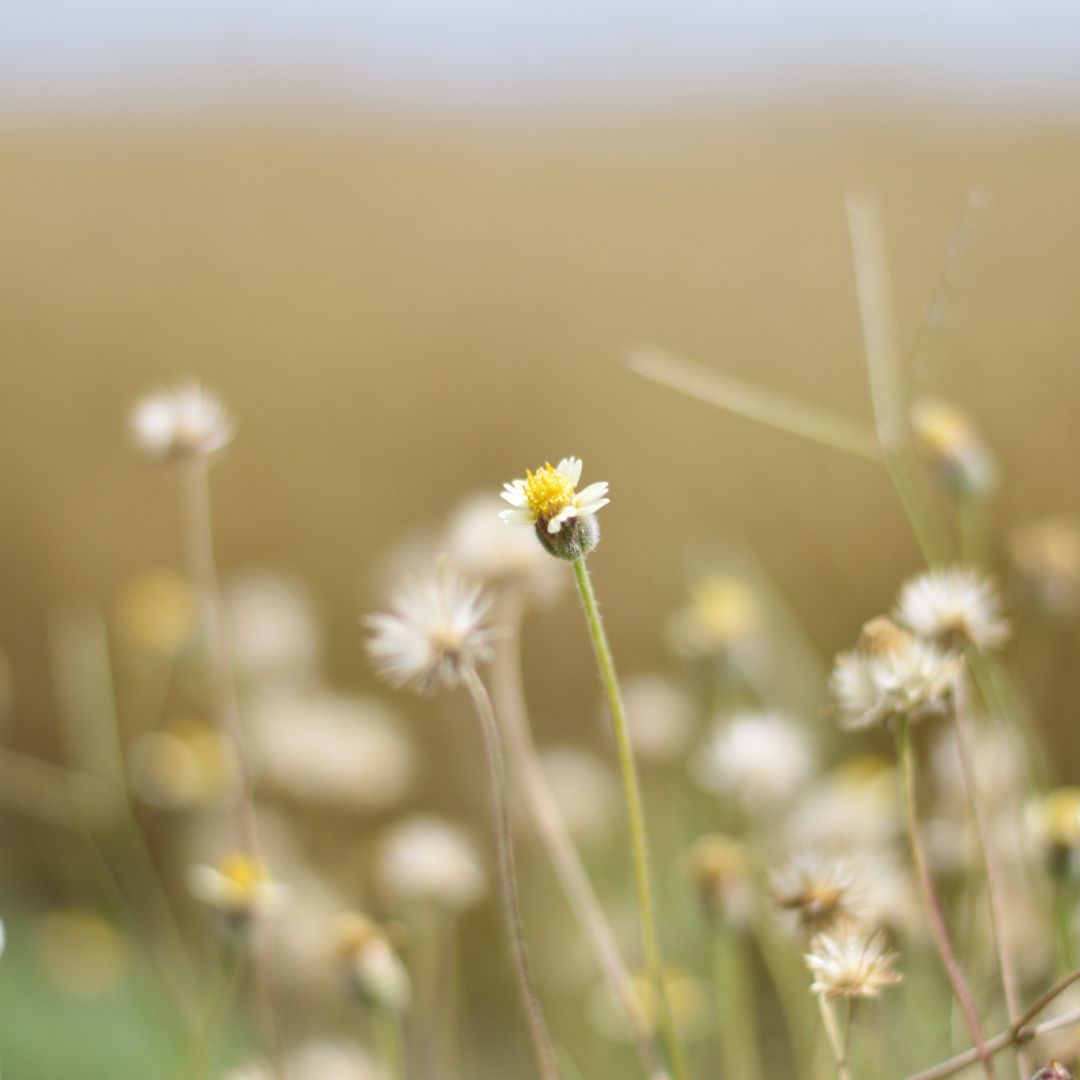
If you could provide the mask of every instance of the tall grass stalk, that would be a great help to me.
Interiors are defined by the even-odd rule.
[[[523,603],[520,590],[508,585],[501,594],[497,624],[508,631],[497,639],[492,670],[492,689],[505,734],[512,769],[524,795],[525,804],[559,882],[599,970],[624,1015],[649,1078],[660,1080],[666,1076],[658,1047],[637,998],[628,969],[536,753],[527,712],[520,668],[520,629]]]
[[[650,878],[645,818],[630,736],[613,659],[585,560],[580,557],[573,562],[576,581],[611,713],[629,821],[633,867],[641,921],[646,962],[656,995],[660,1024],[671,1069],[677,1080],[687,1080],[686,1062],[677,1035],[666,989],[664,967],[656,923]]]

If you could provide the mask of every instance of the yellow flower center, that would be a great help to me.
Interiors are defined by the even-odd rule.
[[[526,472],[525,496],[530,510],[538,519],[549,520],[573,503],[575,492],[574,484],[546,462],[545,465],[534,473],[530,471]]]
[[[265,863],[246,854],[236,853],[225,858],[221,865],[221,872],[237,895],[245,897],[253,895],[259,887],[269,881],[269,872]]]

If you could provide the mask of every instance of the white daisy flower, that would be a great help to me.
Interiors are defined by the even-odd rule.
[[[965,647],[992,648],[1001,646],[1008,638],[1009,626],[1000,609],[1000,602],[993,581],[964,566],[933,570],[910,579],[901,588],[895,614],[896,619],[915,633],[946,648],[961,649]]]
[[[190,867],[187,874],[187,884],[192,895],[231,919],[245,921],[253,916],[271,912],[279,907],[288,894],[288,887],[272,878],[267,865],[259,858],[240,852],[234,852],[225,856],[214,865],[202,864]]]
[[[708,739],[695,756],[692,767],[693,774],[700,785],[711,792],[737,798],[745,809],[752,812],[779,803],[793,795],[810,775],[816,764],[816,757],[811,740],[805,730],[790,717],[780,712],[742,712],[716,722]]]
[[[805,957],[807,965],[814,977],[811,990],[830,998],[877,998],[883,989],[901,982],[902,976],[893,967],[899,955],[887,949],[884,936],[880,933],[870,934],[855,924],[844,922],[832,931],[817,935],[811,943],[811,950]]]
[[[961,666],[959,659],[944,652],[931,642],[911,635],[886,619],[876,619],[865,625],[858,649],[837,656],[830,680],[831,691],[838,708],[840,726],[848,730],[858,730],[900,718],[915,721],[946,715],[950,711],[952,690]]]
[[[366,621],[371,633],[366,649],[378,672],[394,686],[411,688],[423,693],[455,687],[467,672],[490,659],[492,631],[484,624],[493,600],[476,585],[466,582],[444,563],[438,567],[434,575],[424,580],[409,580],[392,601],[393,613],[369,616]]]
[[[540,525],[550,534],[557,534],[564,525],[573,520],[594,515],[609,502],[607,481],[594,483],[578,492],[576,488],[582,472],[581,459],[570,457],[562,459],[554,469],[549,462],[535,472],[527,471],[525,479],[517,479],[505,485],[501,496],[512,508],[502,511],[500,517],[504,522],[513,524]]]
[[[197,383],[191,382],[144,397],[135,404],[129,419],[130,430],[135,444],[152,461],[165,461],[211,456],[225,447],[232,439],[235,429],[233,421],[220,398]]]
[[[468,834],[452,823],[431,816],[414,816],[394,825],[383,837],[378,850],[376,873],[383,892],[392,900],[433,903],[450,911],[462,911],[479,901],[486,889],[486,876],[479,852]]]

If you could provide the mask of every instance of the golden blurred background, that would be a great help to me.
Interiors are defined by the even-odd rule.
[[[595,561],[616,647],[627,668],[661,664],[658,622],[682,597],[688,560],[720,541],[747,544],[770,571],[826,655],[918,565],[917,552],[882,468],[721,413],[641,380],[623,366],[627,345],[649,340],[726,371],[869,420],[842,197],[853,183],[878,193],[887,224],[903,346],[912,348],[969,186],[976,182],[993,196],[975,238],[969,287],[960,300],[939,389],[968,408],[1001,458],[1004,481],[994,527],[1053,510],[1080,510],[1071,474],[1080,391],[1080,318],[1076,306],[1080,133],[1063,125],[1005,120],[992,126],[954,115],[872,118],[824,112],[750,115],[598,116],[571,124],[400,123],[341,116],[270,115],[8,125],[0,138],[2,341],[3,532],[0,637],[18,672],[17,741],[44,742],[53,722],[43,640],[51,607],[85,595],[107,607],[136,570],[180,563],[175,491],[131,452],[124,423],[132,399],[149,388],[191,374],[219,389],[239,419],[239,437],[212,477],[222,572],[254,566],[287,570],[311,585],[327,628],[332,674],[351,683],[369,682],[358,648],[357,615],[383,598],[372,567],[407,534],[438,526],[463,498],[568,452],[613,486],[602,551]],[[536,682],[542,704],[563,716],[592,684],[586,664]]]
[[[788,108],[583,111],[571,120],[398,119],[378,113],[287,109],[180,111],[142,119],[92,114],[5,122],[0,133],[0,357],[0,491],[8,522],[0,534],[0,641],[15,674],[6,741],[22,752],[54,756],[60,740],[47,637],[55,612],[84,597],[109,614],[135,574],[183,564],[174,478],[137,460],[125,428],[130,403],[143,392],[191,375],[220,392],[239,421],[237,439],[212,470],[215,529],[223,577],[254,568],[286,572],[310,587],[325,635],[327,674],[336,687],[375,691],[361,648],[360,616],[385,602],[387,561],[404,540],[437,530],[464,499],[565,454],[584,458],[587,480],[608,479],[613,494],[592,568],[624,672],[679,670],[664,646],[664,621],[684,600],[692,571],[727,549],[749,551],[772,578],[826,662],[920,565],[920,555],[883,467],[722,412],[640,379],[624,363],[628,346],[650,341],[713,367],[870,422],[843,198],[854,185],[877,195],[887,225],[901,345],[911,353],[971,185],[988,192],[937,389],[969,410],[1001,462],[1003,487],[992,508],[995,559],[1012,525],[1052,511],[1080,512],[1073,476],[1080,405],[1080,201],[1080,128],[1065,121],[932,109]],[[569,596],[528,628],[527,679],[540,737],[603,744],[584,628]],[[1059,750],[1056,781],[1078,781],[1080,679],[1063,650],[1037,717]],[[31,849],[53,842],[48,826],[7,816],[8,862],[55,898],[94,890]],[[456,707],[400,700],[428,752],[422,776],[461,801],[440,765],[448,731],[431,717]],[[506,974],[479,972],[480,998],[493,1001]]]

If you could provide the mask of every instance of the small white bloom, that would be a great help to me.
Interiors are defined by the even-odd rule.
[[[372,701],[325,691],[302,693],[262,693],[245,707],[248,732],[247,744],[260,780],[308,801],[358,809],[384,810],[397,804],[407,793],[418,771],[415,750],[394,714]]]
[[[606,482],[593,483],[579,492],[575,491],[583,469],[580,459],[571,457],[562,459],[556,467],[546,464],[535,472],[527,471],[525,479],[517,479],[505,485],[501,496],[512,508],[501,512],[500,517],[507,523],[533,525],[541,523],[549,534],[557,534],[565,523],[575,519],[594,515],[611,501],[607,498],[608,486]]]
[[[1010,553],[1022,586],[1031,599],[1047,612],[1059,617],[1074,615],[1080,606],[1080,519],[1067,515],[1053,515],[1024,524],[1013,531],[1009,541]]]
[[[801,792],[788,817],[785,833],[787,844],[794,849],[835,846],[845,850],[872,850],[892,844],[903,832],[900,793],[896,770],[883,759],[865,755],[847,761]]]
[[[870,934],[853,923],[842,923],[832,931],[817,935],[811,943],[811,951],[805,957],[808,966],[814,977],[811,990],[831,998],[877,998],[882,990],[901,981],[902,976],[893,967],[899,955],[887,949],[884,936],[879,933]]]
[[[697,726],[697,712],[694,703],[686,691],[668,679],[659,676],[642,674],[623,679],[623,700],[627,723],[636,755],[640,760],[659,764],[681,759],[687,751]],[[610,723],[610,712],[605,702],[602,706],[605,722]]]
[[[961,667],[959,659],[944,652],[932,642],[910,635],[885,619],[876,619],[865,625],[858,650],[838,655],[830,680],[832,694],[838,708],[840,725],[849,731],[886,723],[901,717],[909,721],[918,721],[948,714],[951,707],[951,694]]]
[[[244,853],[235,852],[226,856],[214,865],[202,864],[190,867],[187,876],[188,887],[193,896],[230,918],[243,921],[255,915],[266,914],[278,909],[289,893],[288,887],[273,879],[266,864],[260,859]]]
[[[264,686],[267,682],[297,684],[314,682],[318,672],[320,644],[319,632],[308,595],[300,584],[285,576],[269,573],[250,572],[230,581],[224,592],[225,615],[231,651],[239,671],[248,680]]]
[[[417,816],[405,820],[390,828],[379,845],[376,872],[381,888],[390,898],[401,901],[432,903],[451,911],[462,911],[479,901],[486,889],[486,876],[479,852],[468,834],[457,825],[433,817]]]
[[[136,445],[150,460],[161,461],[211,456],[225,447],[234,435],[234,424],[223,403],[217,396],[197,383],[191,382],[143,398],[136,403],[130,416],[130,430]]]
[[[393,613],[369,616],[366,621],[372,633],[367,642],[367,651],[377,671],[393,685],[427,693],[455,687],[467,672],[490,659],[492,631],[484,625],[493,601],[478,585],[466,582],[443,563],[430,578],[422,580],[411,579],[392,600]]]
[[[540,751],[539,758],[553,795],[568,828],[578,841],[600,841],[610,838],[612,831],[622,820],[622,800],[620,786],[607,761],[598,755],[570,746],[548,747]]]
[[[411,985],[408,972],[386,932],[367,916],[356,912],[348,912],[338,917],[337,924],[337,949],[347,983],[352,991],[365,1003],[401,1015],[408,1009],[411,1001]]]
[[[695,757],[692,767],[693,775],[702,787],[714,793],[736,798],[747,811],[753,812],[781,802],[795,794],[816,767],[816,757],[810,736],[794,719],[780,712],[743,712],[716,721],[708,738]]]
[[[993,583],[970,568],[954,567],[923,573],[909,580],[901,588],[895,615],[896,619],[915,633],[946,648],[992,648],[1001,646],[1008,639],[1009,627],[1001,612],[999,598]]]
[[[566,577],[542,546],[526,530],[506,529],[500,519],[500,501],[495,495],[477,495],[461,506],[448,524],[445,540],[445,549],[452,563],[469,577],[497,584],[514,583],[525,587],[533,599],[548,600],[562,589]]]

